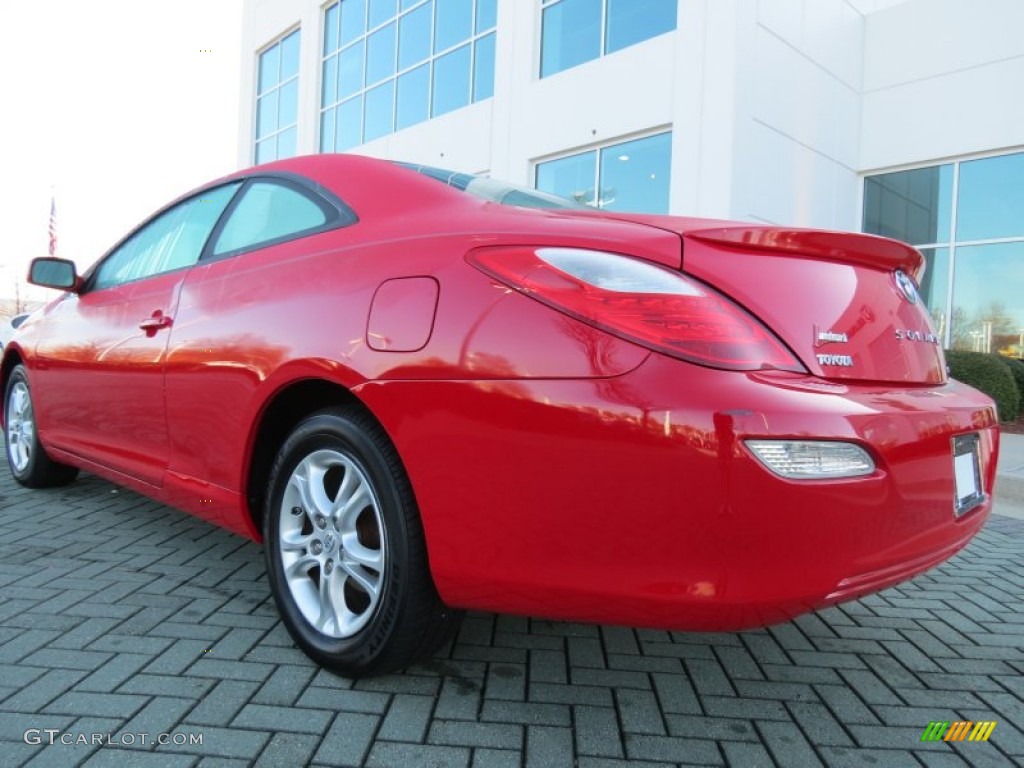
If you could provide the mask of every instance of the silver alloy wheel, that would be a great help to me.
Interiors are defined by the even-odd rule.
[[[24,381],[17,381],[12,386],[9,395],[7,414],[7,450],[12,465],[17,472],[23,472],[30,464],[35,438],[35,429],[33,409],[27,385]]]
[[[293,470],[284,492],[279,518],[279,554],[290,593],[301,613],[319,632],[334,638],[347,638],[359,632],[371,619],[379,603],[383,586],[386,560],[386,541],[379,501],[365,473],[352,458],[336,450],[324,450],[311,452]]]

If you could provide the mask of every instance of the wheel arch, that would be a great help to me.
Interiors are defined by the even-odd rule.
[[[17,347],[8,346],[4,351],[2,364],[0,364],[0,396],[6,396],[7,384],[12,371],[19,365],[25,364],[20,351]],[[0,407],[0,427],[4,422],[4,411],[5,407]]]
[[[296,425],[309,415],[328,407],[344,405],[356,405],[380,424],[379,420],[361,400],[347,387],[335,381],[321,378],[305,378],[291,382],[280,388],[263,404],[250,435],[243,481],[248,513],[256,530],[261,531],[264,504],[270,470],[281,446]]]

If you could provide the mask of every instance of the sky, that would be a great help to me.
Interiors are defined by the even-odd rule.
[[[183,192],[237,169],[242,21],[242,0],[0,0],[0,29],[5,31],[0,57],[4,85],[0,119],[0,297],[13,298],[17,279],[22,297],[47,301],[56,292],[24,285],[29,260],[47,254],[51,191],[57,203],[57,255],[74,260],[81,272],[145,217]]]

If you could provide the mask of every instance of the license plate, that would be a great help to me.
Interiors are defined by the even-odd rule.
[[[963,515],[981,503],[985,497],[982,488],[979,455],[979,437],[977,432],[953,437],[953,456],[955,487],[955,499],[954,510],[957,517]]]

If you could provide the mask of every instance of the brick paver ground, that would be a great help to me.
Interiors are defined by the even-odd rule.
[[[259,546],[88,475],[64,490],[28,492],[0,473],[0,766],[348,766],[578,766],[585,768],[682,765],[798,766],[1007,766],[1024,764],[1024,521],[996,517],[964,554],[909,585],[770,629],[739,634],[701,635],[593,626],[481,614],[469,615],[456,642],[436,658],[403,674],[353,683],[320,670],[295,648],[277,618],[265,580]],[[932,720],[997,720],[988,743],[921,743],[921,731]],[[76,744],[25,744],[26,729],[53,729],[55,739],[108,734],[118,745]],[[153,745],[159,733],[202,736],[202,745]]]

